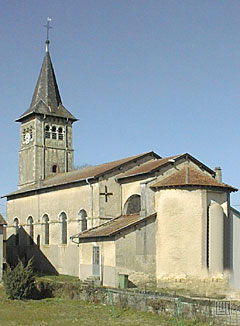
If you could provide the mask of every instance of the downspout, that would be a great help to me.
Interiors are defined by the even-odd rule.
[[[86,183],[90,186],[91,190],[91,200],[90,211],[91,213],[90,212],[91,217],[90,215],[91,219],[91,229],[93,226],[93,185],[89,182],[89,178],[86,178]]]

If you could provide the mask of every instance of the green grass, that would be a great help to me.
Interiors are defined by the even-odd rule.
[[[13,301],[6,299],[1,288],[0,295],[0,325],[3,326],[55,326],[78,325],[99,326],[115,325],[120,326],[124,325],[132,326],[149,325],[153,326],[157,325],[166,326],[175,326],[182,325],[169,318],[148,312],[140,312],[128,309],[129,310],[123,310],[116,308],[117,319],[113,314],[111,306],[105,306],[97,304],[82,302],[84,301],[56,298],[37,300],[19,301],[15,300]],[[184,326],[206,326],[210,323],[204,323],[189,321],[182,324]]]

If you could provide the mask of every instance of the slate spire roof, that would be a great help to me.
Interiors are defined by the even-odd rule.
[[[56,79],[49,51],[49,39],[46,42],[46,50],[43,62],[38,79],[32,99],[31,103],[30,108],[21,115],[16,121],[20,122],[26,117],[32,114],[39,114],[48,115],[66,118],[75,121],[77,120],[62,104],[61,98]]]

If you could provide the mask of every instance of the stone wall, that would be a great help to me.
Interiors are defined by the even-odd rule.
[[[232,303],[230,301],[210,299],[206,298],[202,299],[198,299],[185,297],[167,296],[166,294],[151,292],[141,292],[138,290],[120,290],[114,289],[87,287],[77,291],[77,294],[72,298],[93,302],[113,305],[124,309],[127,308],[135,309],[139,311],[151,311],[154,313],[164,314],[174,319],[183,320],[199,320],[207,322],[211,325],[217,325],[240,326],[240,305]]]

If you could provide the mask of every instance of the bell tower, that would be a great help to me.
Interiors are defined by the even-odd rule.
[[[67,172],[73,170],[72,124],[77,120],[62,104],[61,98],[49,52],[49,45],[50,43],[47,37],[46,44],[46,49],[44,59],[29,109],[22,114],[16,121],[21,123],[21,136],[19,156],[19,189],[39,182],[58,173]]]

